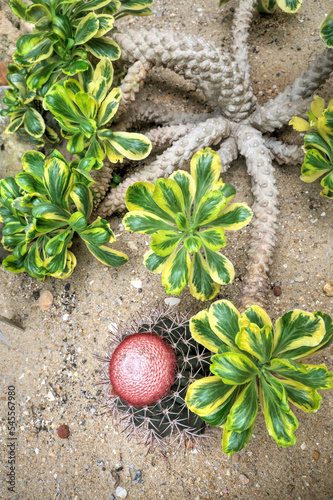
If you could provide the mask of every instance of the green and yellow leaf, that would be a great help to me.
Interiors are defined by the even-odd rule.
[[[132,160],[141,160],[145,158],[150,154],[152,147],[150,140],[142,134],[135,133],[121,132],[113,132],[110,142],[115,149],[124,156]]]
[[[320,35],[325,44],[332,48],[333,44],[333,9],[326,17],[320,26]]]
[[[158,179],[155,184],[155,188],[153,192],[153,199],[158,206],[163,210],[174,217],[180,212],[184,214],[185,208],[183,195],[181,189],[177,183],[172,179]]]
[[[152,234],[160,230],[174,231],[176,228],[170,224],[166,222],[161,218],[151,213],[147,213],[140,211],[131,211],[125,215],[122,222],[126,230],[129,231],[146,234]]]
[[[173,172],[169,178],[174,180],[177,183],[181,190],[183,195],[186,213],[189,218],[191,215],[191,208],[194,198],[196,190],[195,182],[192,176],[187,172],[182,170],[178,170]]]
[[[312,365],[293,362],[291,359],[281,358],[273,358],[267,368],[267,369],[281,376],[298,382],[308,387],[316,389],[329,389],[333,388],[332,377],[333,379],[333,373],[328,371],[326,365]]]
[[[262,364],[266,363],[270,358],[272,350],[273,340],[273,328],[267,325],[260,329],[255,323],[250,323],[246,326],[242,327],[240,332],[236,336],[235,341],[237,345],[240,350],[245,351],[256,357]]]
[[[118,267],[124,264],[128,261],[128,256],[121,252],[112,249],[103,245],[101,246],[97,246],[90,244],[86,242],[87,247],[90,252],[101,262],[105,265],[114,267]]]
[[[226,245],[225,230],[219,226],[215,228],[210,228],[199,232],[198,235],[201,239],[204,245],[214,252],[219,250]]]
[[[240,317],[240,313],[230,301],[225,300],[221,300],[216,302],[212,304],[209,310],[209,320],[211,328],[222,341],[229,346],[238,350],[235,340],[237,334],[240,330],[239,328],[238,321]]]
[[[241,385],[249,382],[256,377],[259,373],[257,366],[244,354],[233,352],[226,352],[222,354],[216,354],[212,356],[212,363],[210,366],[210,371],[215,375],[220,377],[227,385]]]
[[[220,191],[211,191],[203,196],[198,205],[196,212],[192,215],[194,215],[194,223],[196,227],[200,227],[210,225],[209,223],[217,218],[226,204],[226,199]]]
[[[152,272],[155,274],[158,274],[162,272],[167,265],[169,261],[172,257],[172,255],[170,256],[162,257],[157,255],[151,250],[149,250],[149,251],[145,253],[144,258],[143,264]]]
[[[208,265],[199,251],[193,255],[191,265],[189,282],[190,292],[196,299],[204,301],[209,300],[213,298],[218,294],[220,289],[220,285],[214,282],[209,273]],[[215,338],[217,336],[212,332]],[[217,352],[212,349],[212,351]]]
[[[221,163],[218,154],[210,148],[206,148],[205,150],[202,149],[193,156],[191,160],[191,174],[194,180],[196,188],[196,198],[195,204],[197,205],[200,201],[213,187],[219,177],[221,169]],[[196,205],[193,209],[196,210]]]
[[[201,417],[206,417],[220,409],[235,390],[236,386],[225,385],[222,380],[217,376],[210,376],[194,381],[189,387],[185,399],[187,405],[190,410]]]
[[[85,44],[89,40],[95,36],[98,31],[99,27],[99,22],[97,17],[94,12],[90,12],[90,13],[80,20],[76,30],[75,41],[75,45]]]
[[[225,428],[231,431],[242,432],[253,426],[258,410],[258,395],[256,379],[252,379],[240,392],[236,400],[231,409],[226,422]]]
[[[244,448],[247,445],[251,438],[253,433],[254,423],[252,426],[242,432],[231,431],[225,428],[223,429],[222,448],[223,452],[226,453],[230,456]]]
[[[182,233],[172,231],[164,230],[160,230],[151,235],[152,240],[150,246],[154,253],[162,257],[167,256],[174,252],[183,239],[184,237]]]
[[[162,285],[164,286],[167,293],[179,295],[184,288],[188,283],[191,264],[191,260],[189,255],[185,247],[183,247],[174,254],[172,254],[172,258],[168,262],[162,273]]]
[[[199,343],[214,353],[218,353],[220,347],[223,347],[225,344],[223,340],[213,331],[210,325],[209,318],[209,311],[210,310],[206,309],[201,311],[197,314],[192,317],[189,324],[192,337]]]
[[[223,212],[221,216],[210,222],[209,226],[218,226],[223,228],[226,230],[238,230],[249,224],[252,218],[253,214],[252,210],[245,204],[241,203],[235,203],[228,206]]]
[[[132,185],[128,187],[125,196],[125,202],[126,206],[129,211],[141,211],[150,213],[154,214],[163,219],[165,219],[173,223],[174,223],[174,219],[171,215],[160,208],[153,199],[154,185],[150,183],[146,182],[137,182]]]
[[[322,318],[311,313],[299,310],[296,309],[285,314],[277,320],[275,330],[272,357],[273,356],[292,350],[302,346],[307,346],[312,347],[318,345],[325,335],[326,331],[325,324]]]
[[[233,281],[235,274],[234,266],[226,257],[219,252],[214,252],[204,245],[205,253],[210,275],[215,282],[221,285],[225,285],[230,283]]]
[[[299,382],[292,380],[281,380],[281,382],[284,387],[289,401],[297,407],[306,412],[311,413],[319,409],[322,398],[315,389],[311,388],[305,386]]]

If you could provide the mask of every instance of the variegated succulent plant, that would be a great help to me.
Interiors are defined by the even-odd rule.
[[[154,0],[39,0],[27,5],[21,0],[10,0],[9,4],[14,14],[25,21],[34,25],[34,32],[19,37],[13,59],[17,65],[25,67],[32,67],[39,63],[34,69],[27,82],[31,89],[38,89],[47,82],[51,76],[55,74],[56,78],[62,73],[71,76],[88,69],[88,53],[99,59],[105,57],[115,61],[120,55],[120,49],[116,42],[105,36],[113,27],[115,19],[129,14],[140,15],[147,15],[151,13],[149,7]]]
[[[323,189],[320,194],[331,199],[333,198],[333,124],[333,98],[329,103],[327,108],[325,108],[325,100],[316,95],[311,105],[311,110],[307,113],[309,121],[303,119],[298,117],[293,117],[290,123],[295,129],[301,132],[307,132],[304,138],[304,144],[303,149],[306,153],[303,165],[301,171],[302,174],[300,178],[307,183],[311,183],[323,176],[321,183]]]
[[[280,446],[287,447],[297,442],[293,432],[298,428],[298,421],[289,406],[289,402],[308,413],[318,410],[322,398],[316,390],[333,389],[333,373],[329,372],[325,365],[303,364],[302,359],[307,358],[328,346],[333,340],[333,325],[331,317],[321,312],[311,313],[299,310],[289,311],[276,321],[275,330],[269,317],[263,309],[255,305],[249,308],[241,315],[231,302],[224,300],[213,303],[209,309],[205,309],[190,319],[191,334],[195,340],[215,353],[212,357],[211,371],[213,375],[198,380],[191,384],[187,392],[186,399],[188,408],[210,424],[223,427],[222,450],[230,455],[242,449],[251,438],[259,406],[258,393],[268,432]]]
[[[293,13],[297,11],[301,7],[303,0],[254,0],[254,5],[257,11],[261,13],[271,14],[275,12],[276,8],[278,7],[285,12],[289,13]],[[219,5],[221,6],[229,2],[229,0],[219,0]]]
[[[113,74],[113,65],[107,58],[102,58],[94,70],[89,62],[87,71],[79,74],[79,81],[72,78],[67,79],[60,84],[54,85],[46,95],[44,99],[44,107],[50,111],[61,126],[63,134],[68,141],[67,149],[81,159],[85,156],[94,157],[102,167],[105,156],[114,164],[126,157],[135,160],[140,160],[148,156],[151,150],[151,142],[143,134],[114,131],[106,128],[117,112],[122,91],[118,88],[111,89]]]
[[[200,300],[210,300],[218,294],[221,286],[232,282],[235,274],[233,264],[219,251],[226,245],[225,230],[237,230],[247,225],[252,217],[252,211],[246,204],[240,203],[229,204],[236,192],[234,187],[219,180],[221,166],[218,154],[209,147],[196,153],[191,160],[191,174],[182,170],[175,171],[168,179],[158,179],[154,185],[146,182],[135,183],[127,189],[125,200],[128,211],[123,220],[125,230],[152,235],[151,248],[144,256],[144,265],[154,273],[162,273],[162,283],[168,294],[178,294],[189,284],[191,295]]]
[[[322,23],[321,22],[320,31],[320,35],[325,44],[329,47],[333,47],[333,9],[326,17]]]
[[[42,98],[37,92],[28,88],[27,83],[27,78],[29,78],[29,72],[28,68],[20,68],[13,64],[8,64],[8,70],[7,81],[10,87],[5,92],[5,96],[3,101],[8,107],[1,110],[0,113],[3,116],[10,116],[10,122],[5,131],[5,133],[11,134],[17,132],[21,135],[26,136],[35,144],[39,147],[43,147],[45,143],[45,139],[54,144],[60,139],[55,130],[45,123],[43,115]]]
[[[22,160],[24,171],[16,175],[15,179],[10,177],[0,180],[0,221],[4,222],[2,244],[5,249],[14,252],[3,260],[4,269],[17,273],[26,272],[32,277],[43,281],[46,275],[64,279],[71,275],[76,265],[76,256],[69,250],[75,231],[79,234],[90,252],[105,265],[119,266],[127,262],[128,256],[105,245],[116,240],[111,228],[107,221],[99,217],[89,225],[88,220],[92,212],[93,204],[92,194],[89,187],[94,182],[89,172],[97,166],[95,158],[85,158],[79,162],[75,161],[68,165],[63,157],[58,151],[54,150],[48,158],[36,151],[31,151],[24,154]]]

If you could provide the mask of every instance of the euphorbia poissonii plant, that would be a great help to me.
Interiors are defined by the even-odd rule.
[[[168,179],[158,179],[154,185],[147,182],[138,182],[129,187],[125,196],[125,202],[129,212],[123,219],[125,230],[152,235],[151,248],[144,256],[144,265],[154,273],[162,273],[162,283],[168,294],[179,294],[189,282],[191,294],[199,300],[209,300],[217,295],[221,286],[232,282],[234,275],[234,266],[219,250],[226,245],[225,230],[237,230],[247,225],[254,214],[246,204],[238,203],[228,205],[236,192],[234,187],[219,180],[221,166],[218,154],[212,150],[207,148],[196,153],[191,160],[191,174],[182,170],[175,171]]]
[[[190,385],[185,399],[190,410],[212,425],[220,426],[224,428],[222,443],[223,451],[231,455],[245,446],[251,438],[258,409],[258,395],[260,401],[268,432],[280,446],[287,447],[297,442],[294,433],[298,426],[298,421],[289,406],[289,402],[308,413],[318,410],[322,397],[318,394],[317,389],[333,389],[333,373],[328,372],[325,365],[303,364],[302,359],[307,358],[328,346],[333,340],[333,325],[331,317],[321,312],[311,313],[299,310],[289,311],[276,321],[275,330],[269,317],[263,309],[255,305],[249,308],[241,315],[231,302],[224,300],[213,303],[209,309],[205,309],[190,319],[190,328],[192,336],[196,341],[214,352],[210,369],[213,375],[196,381]]]
[[[31,151],[24,154],[22,160],[24,171],[16,175],[15,179],[10,177],[0,180],[0,221],[4,223],[2,243],[5,249],[14,252],[3,260],[4,268],[15,273],[26,272],[32,277],[43,281],[46,275],[64,279],[71,275],[76,265],[76,256],[69,250],[75,232],[77,232],[91,253],[105,265],[119,266],[127,262],[128,256],[105,245],[115,241],[114,233],[105,219],[98,218],[89,225],[88,220],[92,212],[93,204],[92,194],[89,188],[94,181],[88,172],[95,167],[95,158],[87,158],[69,165],[58,151],[54,150],[48,158],[36,151]]]
[[[303,0],[255,0],[254,5],[257,11],[261,13],[265,13],[270,14],[274,13],[278,5],[284,12],[291,13],[295,13],[301,6]],[[219,0],[220,7],[221,6],[229,2],[229,0]]]
[[[302,174],[300,178],[305,182],[310,183],[325,175],[321,180],[321,184],[324,188],[320,194],[328,198],[333,198],[333,127],[332,123],[333,115],[333,98],[330,102],[327,108],[325,108],[325,101],[316,95],[311,105],[311,111],[308,112],[309,122],[299,117],[293,117],[290,123],[295,129],[301,132],[307,132],[304,138],[304,144],[303,149],[306,154],[301,171]]]
[[[98,64],[94,72],[90,64],[88,71],[80,75],[80,81],[68,79],[61,84],[54,85],[46,95],[44,101],[44,107],[50,110],[61,126],[64,135],[68,141],[67,150],[81,158],[85,156],[96,158],[101,165],[106,155],[113,164],[126,157],[132,160],[141,160],[148,156],[152,147],[151,142],[143,134],[113,131],[106,127],[117,113],[122,91],[118,88],[111,89],[113,74],[113,66],[107,58],[103,58]]]

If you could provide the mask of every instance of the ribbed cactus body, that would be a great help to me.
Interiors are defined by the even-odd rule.
[[[167,438],[188,444],[197,442],[204,433],[206,426],[205,422],[196,415],[188,410],[185,400],[186,391],[190,383],[209,374],[210,352],[194,341],[190,333],[188,319],[185,315],[178,315],[168,310],[152,310],[149,316],[139,317],[131,324],[123,328],[114,334],[107,348],[107,356],[99,359],[104,363],[102,371],[103,377],[100,383],[106,385],[102,398],[105,409],[113,418],[115,423],[126,429],[127,436],[135,435],[143,442],[152,447],[154,443],[159,443],[163,448],[169,444]],[[144,407],[134,407],[122,400],[113,393],[108,374],[109,367],[112,354],[122,340],[136,333],[151,333],[157,334],[172,348],[176,355],[177,363],[175,381],[168,394],[155,403]]]

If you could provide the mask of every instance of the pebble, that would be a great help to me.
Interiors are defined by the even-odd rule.
[[[55,398],[52,392],[50,390],[47,395],[47,397],[49,400],[50,401],[54,401],[55,399]]]
[[[53,303],[53,296],[51,292],[47,290],[46,290],[42,292],[39,297],[39,305],[42,311],[49,309]]]
[[[125,499],[127,496],[127,491],[126,489],[119,486],[118,486],[115,491],[115,495],[120,498]]]
[[[57,435],[58,433],[59,438],[64,439],[68,438],[70,433],[69,427],[66,425],[60,425],[57,430]]]
[[[333,297],[333,284],[332,282],[328,282],[323,286],[323,290],[326,295],[331,297],[332,295]]]
[[[248,477],[242,474],[239,475],[239,480],[241,484],[245,485],[249,483],[249,481]]]
[[[316,450],[314,450],[312,454],[313,458],[313,459],[317,461],[319,459],[320,455],[320,453]]]
[[[303,282],[304,280],[303,276],[301,275],[297,276],[295,278],[296,283],[297,282]]]
[[[130,241],[129,240],[127,244],[131,251],[136,252],[138,251],[138,248],[134,242]]]
[[[305,443],[306,442],[302,443],[301,448],[303,450],[305,450],[307,447]]]
[[[62,316],[62,319],[63,321],[67,321],[68,320],[70,315],[67,313],[66,313]]]
[[[142,287],[142,281],[140,280],[134,280],[130,282],[133,287],[136,288],[141,289]]]
[[[273,290],[274,295],[276,296],[280,296],[282,292],[282,290],[281,286],[275,286]]]
[[[141,479],[141,472],[142,471],[138,470],[137,471],[134,478],[133,482],[136,483],[138,483]]]
[[[165,299],[164,300],[164,301],[167,305],[172,306],[178,305],[181,301],[180,299],[172,297],[170,297]]]

